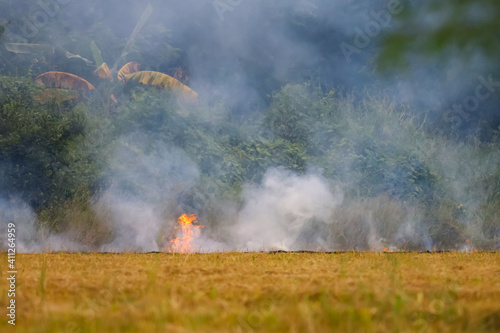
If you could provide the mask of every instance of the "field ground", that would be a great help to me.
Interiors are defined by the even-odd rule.
[[[16,260],[18,272],[16,298],[17,307],[16,332],[231,332],[465,332],[500,331],[500,253],[350,253],[287,253],[141,254],[18,254]],[[15,331],[7,324],[6,309],[8,300],[7,269],[7,256],[4,252],[0,257],[1,276],[0,305],[4,312],[0,325],[0,332]]]

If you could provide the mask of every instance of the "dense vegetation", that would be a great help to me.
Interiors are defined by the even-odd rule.
[[[74,240],[96,248],[114,237],[107,222],[91,207],[110,188],[165,208],[169,219],[187,210],[194,211],[214,230],[228,224],[220,203],[229,201],[239,205],[238,196],[245,184],[259,183],[269,167],[281,167],[299,174],[316,169],[327,179],[331,187],[341,189],[345,196],[343,205],[334,214],[328,241],[341,249],[369,249],[373,227],[384,243],[411,249],[457,249],[469,242],[480,248],[500,248],[500,150],[495,122],[488,122],[477,137],[448,125],[428,121],[425,110],[390,99],[384,89],[365,88],[345,82],[333,82],[324,75],[334,73],[331,65],[322,65],[339,52],[337,42],[325,47],[326,23],[283,11],[276,2],[270,2],[266,19],[274,23],[278,16],[298,35],[319,47],[319,60],[313,64],[300,64],[279,78],[266,70],[273,50],[253,50],[242,61],[252,93],[231,92],[236,101],[201,84],[199,103],[185,101],[172,91],[136,84],[100,80],[92,74],[101,58],[108,62],[139,61],[144,68],[173,74],[181,66],[207,84],[219,80],[234,83],[231,72],[199,70],[185,54],[190,46],[185,39],[194,34],[189,43],[197,42],[197,24],[177,37],[175,27],[154,20],[147,24],[125,57],[119,57],[129,34],[107,25],[106,14],[115,22],[113,10],[125,3],[89,1],[81,4],[71,3],[34,36],[19,42],[50,44],[52,48],[34,48],[26,52],[11,52],[1,45],[0,84],[0,189],[4,198],[20,197],[37,213],[39,224],[55,233],[69,233]],[[80,95],[77,99],[59,95],[46,97],[44,86],[34,83],[35,76],[50,70],[66,71],[81,76],[94,84],[97,89]],[[14,5],[12,1],[1,0],[3,32],[11,25],[10,36],[3,35],[2,43],[11,43],[16,32],[22,35],[22,26],[15,25],[14,19],[33,9],[34,4]],[[71,21],[73,11],[80,11],[81,19]],[[360,73],[374,83],[374,74]],[[247,97],[256,95],[256,103],[247,103]],[[188,85],[196,80],[181,76]],[[490,108],[483,115],[492,120]],[[355,1],[351,11],[360,10]],[[80,58],[91,59],[92,66]]]

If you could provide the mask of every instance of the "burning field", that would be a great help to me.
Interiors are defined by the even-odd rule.
[[[500,332],[500,51],[500,1],[296,0],[88,0],[84,1],[52,0],[22,1],[0,0],[0,280],[0,305],[4,310],[0,331],[67,333],[158,332]]]
[[[357,252],[335,253],[210,253],[85,254],[77,253],[18,254],[18,309],[17,332],[310,332],[491,332],[500,330],[500,253],[379,253]],[[1,307],[6,305],[7,285],[3,284]],[[5,320],[0,322],[0,330],[5,331],[7,324]],[[7,261],[7,254],[1,254],[1,260]],[[178,242],[172,244],[176,249]]]
[[[165,235],[160,252],[62,252],[20,253],[16,255],[16,331],[21,332],[325,332],[495,332],[500,330],[500,252],[478,251],[467,238],[461,252],[412,252],[400,247],[384,244],[369,251],[286,251],[277,249],[267,252],[233,252],[205,251],[199,244],[207,244],[202,225],[195,214],[182,214],[175,225]],[[6,284],[0,300],[0,306],[8,306],[10,294]],[[0,259],[10,263],[12,256],[3,252]],[[0,278],[8,277],[10,272],[2,271]],[[7,325],[4,321],[0,326],[1,331]]]
[[[168,249],[169,252],[189,253],[193,252],[192,240],[200,235],[200,228],[204,227],[201,225],[195,225],[197,222],[197,218],[194,214],[188,215],[184,214],[179,217],[178,222],[179,225],[175,228],[179,235],[170,241],[171,245]]]

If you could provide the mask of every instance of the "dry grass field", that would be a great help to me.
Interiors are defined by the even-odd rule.
[[[286,253],[142,254],[18,254],[16,260],[18,270],[16,299],[17,307],[16,327],[6,324],[7,283],[1,283],[0,304],[4,312],[0,325],[1,332],[141,332],[415,332],[500,332],[500,253],[353,253]],[[6,281],[6,264],[2,266],[1,279]],[[7,254],[1,254],[0,260],[7,263]]]

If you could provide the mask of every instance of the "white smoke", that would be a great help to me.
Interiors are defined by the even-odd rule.
[[[14,229],[15,249],[18,252],[30,252],[39,251],[41,246],[39,241],[34,234],[34,227],[37,223],[37,219],[35,214],[31,208],[26,203],[21,200],[16,198],[2,199],[0,197],[0,236],[0,250],[5,251],[8,247],[8,229]],[[16,227],[10,227],[9,224],[14,224]]]
[[[141,135],[132,135],[126,138],[122,138],[110,163],[110,175],[109,180],[112,185],[96,202],[95,210],[99,217],[109,221],[115,236],[112,242],[103,246],[102,251],[133,251],[144,252],[160,250],[160,242],[161,230],[167,224],[176,223],[167,217],[172,215],[172,210],[177,210],[177,201],[179,193],[191,187],[199,177],[199,172],[196,166],[186,155],[183,151],[175,148],[168,148],[154,144],[150,146]]]
[[[257,186],[249,186],[244,189],[243,194],[245,204],[239,214],[238,220],[234,226],[234,244],[241,250],[255,251],[276,249],[285,250],[300,250],[299,237],[309,223],[328,223],[334,208],[342,203],[342,196],[331,191],[326,180],[319,175],[311,174],[300,176],[280,168],[268,170],[261,184]],[[323,246],[318,234],[314,234],[304,241],[319,248]]]

